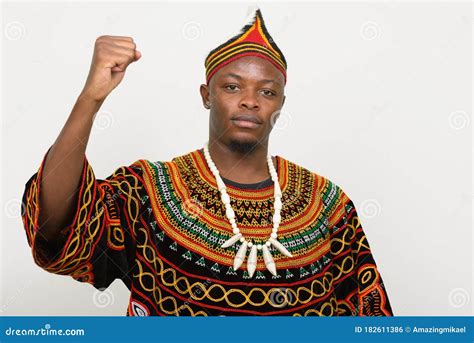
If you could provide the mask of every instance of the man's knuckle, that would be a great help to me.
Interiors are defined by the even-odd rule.
[[[106,35],[102,35],[98,37],[96,41],[97,42],[101,42],[108,39],[108,36]]]

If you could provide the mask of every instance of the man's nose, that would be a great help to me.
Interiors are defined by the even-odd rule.
[[[258,101],[257,96],[253,90],[249,90],[242,93],[242,97],[240,103],[240,107],[243,108],[250,110],[255,110],[259,109],[259,105]]]

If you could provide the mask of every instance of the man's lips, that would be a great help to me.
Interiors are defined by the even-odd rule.
[[[236,116],[231,119],[233,123],[237,126],[244,128],[256,128],[260,126],[261,125],[261,121],[256,116],[250,115],[240,115]]]

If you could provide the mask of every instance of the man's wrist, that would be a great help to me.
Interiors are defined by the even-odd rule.
[[[100,100],[95,98],[86,92],[81,92],[77,99],[75,108],[76,107],[78,107],[82,109],[80,112],[84,113],[84,111],[89,112],[92,116],[96,114],[99,110],[103,103],[105,99]]]

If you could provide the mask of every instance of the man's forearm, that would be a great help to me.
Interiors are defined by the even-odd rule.
[[[48,241],[54,242],[58,238],[60,230],[69,224],[74,213],[76,196],[81,182],[82,171],[87,144],[93,124],[93,116],[100,108],[103,102],[92,99],[85,94],[81,94],[78,98],[68,119],[55,142],[49,152],[44,165],[41,179],[40,208],[39,224],[43,237]]]
[[[59,238],[59,232],[67,225],[71,224],[72,219],[76,205],[75,200],[81,181],[81,176],[87,144],[93,124],[94,117],[107,97],[121,82],[129,65],[141,58],[141,53],[136,49],[136,45],[131,37],[117,36],[100,36],[95,42],[92,61],[86,83],[71,112],[67,121],[49,152],[44,165],[40,182],[41,192],[39,201],[40,211],[38,223],[41,228],[41,233],[46,240],[53,242]]]

